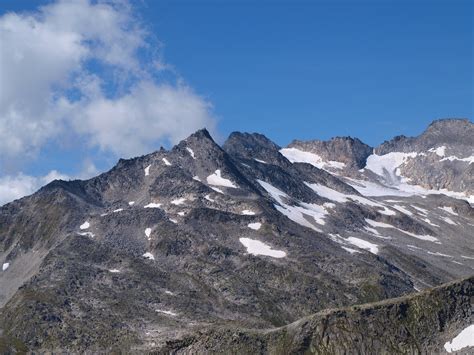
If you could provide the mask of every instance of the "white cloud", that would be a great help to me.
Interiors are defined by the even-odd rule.
[[[32,176],[21,173],[14,175],[6,175],[0,177],[0,206],[14,200],[33,193],[43,186],[57,179],[65,180],[80,179],[87,179],[97,175],[99,171],[90,159],[83,162],[82,170],[77,174],[73,176],[61,173],[56,170],[52,170],[47,174],[43,176]]]
[[[205,126],[212,129],[214,125],[213,121],[209,119],[210,104],[195,94],[192,89],[182,83],[172,86],[165,84],[158,85],[149,81],[140,81],[128,94],[116,99],[111,100],[104,97],[99,98],[84,105],[82,110],[76,110],[77,115],[74,121],[76,131],[89,136],[93,144],[98,146],[103,150],[113,152],[121,156],[136,155],[150,151],[157,137],[174,143],[186,137],[189,133]]]
[[[0,162],[8,160],[35,156],[45,144],[61,140],[65,132],[84,139],[92,147],[98,147],[103,151],[123,156],[143,154],[164,141],[174,143],[193,131],[204,126],[214,128],[214,119],[211,113],[211,105],[179,80],[169,83],[157,82],[155,73],[170,67],[153,55],[146,61],[138,55],[139,51],[156,52],[155,46],[149,42],[150,36],[134,15],[132,7],[125,1],[101,1],[97,3],[86,0],[67,1],[63,0],[40,8],[34,13],[8,13],[0,17],[0,40],[2,47],[0,54],[0,143]]]
[[[45,176],[33,177],[17,171],[25,161],[38,158],[40,150],[47,145],[75,149],[74,144],[86,144],[89,150],[85,153],[99,160],[104,156],[127,157],[147,153],[161,144],[175,143],[199,128],[206,127],[212,131],[215,126],[211,104],[196,93],[174,74],[173,66],[165,63],[156,55],[158,46],[135,15],[132,7],[126,0],[58,0],[33,12],[23,13],[6,13],[0,17],[0,167],[9,167],[8,175],[0,169],[0,205],[33,192],[56,177],[69,178],[54,171]],[[97,173],[95,166],[89,163],[77,177],[84,178]],[[158,72],[167,71],[174,80],[157,81]]]
[[[34,177],[20,173],[15,176],[6,176],[0,177],[0,206],[4,204],[27,195],[31,194],[37,190],[42,186],[56,179],[69,180],[68,176],[61,174],[55,170],[52,170],[47,175],[40,177]]]

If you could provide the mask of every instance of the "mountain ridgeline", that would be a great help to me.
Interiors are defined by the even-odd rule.
[[[296,141],[282,148],[261,134],[233,132],[222,146],[217,145],[206,130],[199,130],[169,150],[163,149],[141,157],[121,161],[109,171],[87,181],[54,181],[33,194],[0,207],[0,353],[33,351],[159,353],[248,353],[275,354],[298,353],[333,354],[360,353],[467,353],[474,349],[465,336],[474,328],[472,312],[474,261],[474,123],[464,119],[435,120],[419,137],[397,137],[373,149],[356,138],[339,137],[326,141]]]

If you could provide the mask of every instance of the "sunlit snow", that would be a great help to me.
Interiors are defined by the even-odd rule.
[[[113,213],[117,213],[123,211],[123,208],[118,208],[120,209],[113,210]]]
[[[445,350],[450,353],[454,351],[458,351],[466,347],[474,346],[474,324],[471,324],[460,332],[458,335],[449,342],[446,342],[444,345]]]
[[[239,241],[246,247],[249,254],[256,255],[263,255],[272,257],[277,258],[282,258],[286,256],[286,252],[278,250],[274,250],[268,245],[262,242],[248,238],[240,238]]]
[[[278,211],[286,216],[291,220],[301,225],[312,229],[319,232],[322,231],[310,222],[311,217],[317,224],[324,225],[325,223],[324,218],[328,213],[325,207],[320,205],[301,202],[297,205],[290,205],[285,203],[283,199],[289,199],[289,196],[284,192],[264,181],[257,180],[262,187],[267,191],[278,204],[273,205]]]
[[[150,175],[149,174],[149,170],[150,172],[151,165],[149,165],[144,169],[145,175],[146,176]]]
[[[376,221],[369,219],[365,219],[366,222],[373,227],[386,228],[391,228],[413,237],[421,240],[433,242],[438,242],[437,238],[430,235],[420,235],[407,231],[398,228],[390,224],[385,223]]]
[[[3,263],[2,267],[2,271],[8,270],[6,269],[8,268],[10,264],[7,262],[8,263]]]
[[[90,227],[90,223],[88,221],[84,222],[83,224],[81,224],[79,228],[82,230],[88,229]]]
[[[470,164],[474,163],[474,156],[470,156],[465,158],[461,158],[454,156],[449,156],[444,158],[440,160],[443,161],[458,161],[467,162]]]
[[[242,211],[241,214],[244,215],[255,215],[255,212],[251,210],[246,209]]]
[[[439,146],[441,147],[433,148],[432,148],[427,151],[432,152],[433,152],[437,154],[438,156],[442,157],[446,156],[445,155],[446,146]]]
[[[256,223],[250,223],[249,222],[248,227],[254,230],[258,230],[260,229],[262,224],[258,222],[254,222]]]
[[[211,202],[215,202],[215,200],[211,198],[209,194],[207,194],[206,196],[205,194],[205,199]]]
[[[196,160],[194,152],[191,148],[187,147],[186,148],[186,149],[194,160],[195,158]]]
[[[280,150],[281,154],[287,158],[290,162],[295,163],[293,162],[307,163],[321,169],[331,168],[336,169],[342,169],[345,167],[345,163],[336,161],[324,161],[321,156],[317,154],[300,150],[296,148],[284,148]]]
[[[458,216],[458,212],[457,214],[452,207],[444,206],[442,207],[438,207],[438,208],[447,212],[455,216]]]
[[[378,254],[378,245],[369,242],[359,238],[353,237],[349,237],[345,240],[353,245],[354,245],[362,249],[368,250],[370,252],[374,254]]]
[[[132,206],[135,204],[135,201],[132,201],[128,202],[129,205]]]
[[[207,177],[207,182],[211,185],[228,187],[233,188],[237,188],[237,186],[230,180],[222,177],[221,174],[221,170],[217,169],[215,172]]]
[[[152,230],[151,228],[146,228],[145,230],[145,234],[148,239],[150,239],[150,237]]]
[[[162,158],[162,161],[166,164],[164,165],[171,166],[172,165],[166,158]]]
[[[445,221],[447,223],[452,225],[456,225],[457,223],[452,220],[451,218],[447,217],[442,217],[441,219]]]
[[[161,206],[161,204],[159,203],[150,203],[146,205],[145,204],[144,208],[160,208]]]
[[[395,215],[396,212],[388,208],[382,204],[358,195],[350,194],[345,194],[335,190],[323,185],[318,184],[314,184],[305,182],[305,184],[318,194],[320,196],[331,200],[336,202],[343,203],[350,201],[357,202],[357,203],[374,207],[380,208],[379,213],[387,215]]]
[[[154,255],[152,253],[148,252],[147,251],[144,255],[143,253],[143,257],[144,257],[151,260],[155,260]]]
[[[114,273],[118,273],[121,271],[118,269],[110,269],[109,272]]]
[[[419,154],[415,152],[410,153],[396,152],[392,152],[384,155],[371,154],[367,159],[365,169],[369,170],[382,177],[388,182],[395,185],[398,181],[401,181],[401,177],[398,169],[402,165],[408,160],[417,156]]]

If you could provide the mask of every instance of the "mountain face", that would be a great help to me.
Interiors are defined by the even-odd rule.
[[[340,328],[354,329],[355,335],[370,334],[375,337],[400,329],[376,346],[383,353],[396,343],[397,351],[444,351],[442,345],[473,321],[471,305],[466,301],[472,294],[472,278],[415,295],[410,294],[473,274],[474,262],[472,189],[473,124],[466,120],[435,121],[421,136],[413,138],[399,137],[374,149],[354,138],[335,138],[330,141],[294,142],[283,149],[261,134],[233,133],[221,147],[202,129],[170,149],[119,162],[112,170],[86,181],[54,181],[34,194],[0,207],[0,351],[43,351],[208,352],[223,352],[226,348],[247,353],[282,353],[289,352],[340,353],[356,347],[354,337],[340,333]],[[414,336],[403,319],[421,316],[440,321],[436,329],[429,329],[427,320]],[[380,304],[376,302],[396,297],[405,298]],[[372,346],[362,341],[356,346]]]

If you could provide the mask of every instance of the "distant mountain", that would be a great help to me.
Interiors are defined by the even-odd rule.
[[[400,297],[474,274],[474,217],[472,184],[473,124],[466,120],[437,120],[418,138],[397,138],[374,149],[354,138],[335,138],[329,141],[294,142],[283,149],[261,134],[233,132],[221,148],[205,130],[198,131],[172,148],[120,162],[111,170],[87,181],[54,181],[32,195],[0,207],[0,351],[119,351],[126,352],[173,351],[203,352],[209,339],[209,350],[222,352],[215,342],[222,337],[222,347],[235,340],[243,351],[252,352],[261,344],[260,352],[299,352],[293,343],[270,340],[284,329],[311,338],[302,345],[337,353],[356,345],[345,336],[342,347],[334,345],[342,335],[333,330],[324,340],[325,348],[307,334],[319,334],[321,316],[327,308],[346,307]],[[360,321],[364,315],[379,334],[387,334],[402,352],[420,343],[421,349],[436,350],[446,339],[473,321],[465,301],[466,292],[472,292],[472,281],[463,280],[462,287],[448,287],[451,299],[435,298],[441,308],[463,303],[443,318],[443,330],[422,328],[416,337],[390,333],[405,323],[386,323],[406,315],[405,305],[381,312],[369,306],[334,318],[342,326]],[[435,316],[426,297],[439,291],[430,291],[407,299],[411,307],[421,307],[420,314]],[[308,328],[302,319],[316,313]],[[196,332],[210,333],[209,338],[197,337]],[[386,341],[377,348],[390,352]],[[237,329],[237,336],[228,337],[230,329]],[[367,328],[353,328],[363,335]]]

